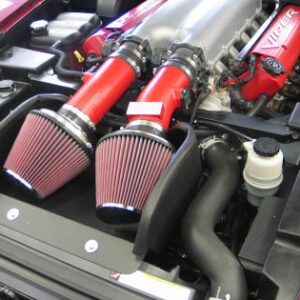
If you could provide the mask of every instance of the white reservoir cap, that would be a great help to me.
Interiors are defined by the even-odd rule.
[[[262,198],[266,196],[274,195],[277,191],[283,179],[282,169],[283,171],[283,154],[276,140],[269,138],[260,138],[254,141],[244,143],[244,146],[248,153],[246,163],[243,174],[248,192],[248,198],[251,203],[258,206],[258,202],[249,198],[253,197]]]

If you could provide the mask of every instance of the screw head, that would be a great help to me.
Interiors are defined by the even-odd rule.
[[[86,252],[88,253],[92,253],[96,252],[99,246],[98,242],[95,240],[89,240],[85,243],[85,247],[84,247]]]
[[[6,215],[8,220],[12,221],[18,218],[19,216],[19,209],[15,208],[10,209],[7,213],[7,215]]]

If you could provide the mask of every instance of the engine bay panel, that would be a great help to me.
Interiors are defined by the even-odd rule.
[[[0,299],[79,299],[282,300],[299,298],[300,238],[299,182],[300,148],[300,50],[299,45],[300,9],[298,1],[234,0],[211,1],[155,0],[135,1],[135,7],[124,0],[110,2],[108,14],[104,1],[57,1],[3,0],[0,4],[0,228]]]

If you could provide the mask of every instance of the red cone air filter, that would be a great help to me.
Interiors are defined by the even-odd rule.
[[[90,160],[84,145],[79,142],[72,133],[64,128],[63,130],[59,122],[59,117],[56,113],[45,110],[40,111],[32,111],[27,117],[7,159],[4,166],[7,172],[23,184],[37,193],[40,198],[44,198],[72,179],[79,174],[89,166]]]
[[[57,113],[49,110],[36,111],[28,116],[17,138],[4,166],[7,172],[28,188],[34,190],[41,199],[52,193],[86,169],[90,163],[89,154],[93,150],[90,141],[93,135],[97,124],[127,89],[135,81],[135,71],[129,62],[117,57],[109,57],[91,77]],[[119,52],[127,50],[125,46]]]
[[[170,160],[172,155],[172,147],[168,142],[161,138],[150,134],[142,133],[126,129],[104,137],[99,143],[96,152],[96,191],[97,213],[100,219],[108,223],[118,224],[123,223],[133,223],[138,221],[140,214],[146,203],[148,196],[158,179]]]

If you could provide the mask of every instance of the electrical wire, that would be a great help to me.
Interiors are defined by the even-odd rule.
[[[244,140],[250,141],[254,140],[251,137],[237,130],[232,128],[229,126],[216,122],[199,119],[198,120],[199,124],[216,129],[224,131],[228,133],[236,136]],[[197,135],[197,130],[195,130],[195,134]]]

